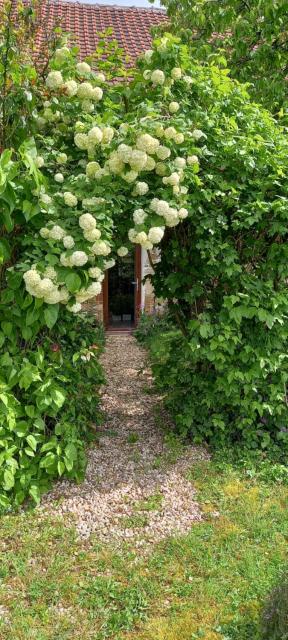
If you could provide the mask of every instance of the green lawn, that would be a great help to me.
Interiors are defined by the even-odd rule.
[[[204,521],[195,525],[187,537],[169,540],[155,546],[153,553],[142,557],[132,549],[125,546],[117,551],[99,545],[94,537],[90,542],[77,543],[74,531],[59,521],[48,519],[36,513],[3,516],[0,523],[0,546],[1,554],[0,577],[0,638],[4,640],[32,640],[104,639],[133,640],[191,640],[195,638],[210,640],[257,640],[259,613],[263,599],[274,583],[287,555],[288,513],[288,487],[280,484],[268,484],[246,479],[233,469],[221,472],[213,462],[205,461],[195,465],[188,476],[196,486],[205,517]]]

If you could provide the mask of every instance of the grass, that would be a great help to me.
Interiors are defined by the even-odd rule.
[[[38,512],[3,516],[0,521],[0,640],[106,640],[193,640],[199,638],[206,640],[259,640],[259,617],[263,601],[274,584],[287,557],[288,517],[288,488],[283,484],[246,477],[244,473],[231,467],[220,469],[214,462],[204,461],[194,465],[189,474],[190,479],[196,487],[205,518],[201,523],[195,524],[188,536],[169,540],[156,545],[151,555],[140,556],[136,550],[126,545],[116,551],[99,545],[96,538],[81,543],[77,542],[74,530],[58,520],[46,518]],[[137,505],[140,512],[162,506],[155,494],[150,503]],[[143,515],[136,513],[131,518]]]

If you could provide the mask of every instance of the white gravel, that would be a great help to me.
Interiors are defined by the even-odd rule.
[[[44,497],[40,509],[58,515],[72,515],[80,538],[87,538],[94,532],[101,541],[120,542],[127,539],[137,546],[149,545],[173,534],[187,533],[193,524],[202,518],[192,485],[185,477],[187,471],[195,461],[208,456],[200,447],[188,446],[174,464],[169,461],[168,450],[164,443],[164,435],[155,416],[155,407],[161,407],[161,400],[154,394],[147,393],[147,387],[152,383],[150,371],[145,369],[145,352],[131,335],[108,336],[105,352],[101,359],[109,381],[102,394],[102,402],[107,422],[102,426],[99,445],[89,450],[86,477],[82,485],[76,485],[66,480],[57,483],[52,491]],[[150,497],[153,503],[150,511],[144,503]],[[155,505],[152,498],[156,495]]]

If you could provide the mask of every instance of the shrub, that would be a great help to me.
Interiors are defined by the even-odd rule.
[[[288,640],[288,574],[287,571],[282,576],[278,586],[273,590],[268,599],[263,613],[262,624],[262,636],[263,640]]]
[[[171,320],[168,313],[160,314],[150,314],[142,313],[139,320],[137,327],[134,332],[134,335],[140,343],[146,344],[157,335],[168,330],[171,326]]]

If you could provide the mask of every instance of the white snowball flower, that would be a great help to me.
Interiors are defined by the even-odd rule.
[[[58,183],[63,183],[64,179],[64,178],[63,174],[59,172],[54,175],[54,180]]]
[[[198,140],[205,135],[202,130],[198,129],[194,129],[192,132],[192,137],[196,140]]]
[[[91,96],[92,99],[97,102],[101,100],[103,96],[103,91],[100,87],[96,87],[94,88],[93,88]]]
[[[82,266],[86,264],[88,260],[88,256],[87,255],[84,251],[75,251],[70,257],[70,261],[73,266]]]
[[[135,229],[134,228],[130,228],[132,229],[129,229],[128,233],[128,237],[131,242],[136,242],[137,233]]]
[[[102,130],[98,127],[96,126],[89,130],[88,135],[88,141],[94,145],[101,143],[103,136]]]
[[[54,240],[59,240],[63,239],[65,235],[65,230],[64,232],[63,228],[58,225],[54,225],[50,231],[49,233],[49,237]]]
[[[132,170],[124,174],[122,174],[122,178],[128,183],[131,183],[137,180],[138,174],[136,171],[132,171]]]
[[[84,113],[90,113],[94,111],[94,106],[90,99],[84,99],[81,104],[81,108]]]
[[[98,267],[92,267],[88,269],[88,273],[91,278],[99,279],[103,274],[102,273],[101,269]]]
[[[26,285],[32,288],[33,288],[37,287],[41,280],[41,278],[37,271],[35,269],[31,269],[26,271],[23,275],[23,279],[24,279]]]
[[[175,137],[177,134],[177,132],[175,128],[171,126],[165,129],[164,134],[165,138],[169,140],[175,139]]]
[[[178,215],[180,219],[184,219],[187,218],[188,214],[188,210],[185,208],[180,208],[178,212]]]
[[[188,187],[185,186],[181,186],[180,191],[180,193],[186,195],[188,192]]]
[[[133,219],[134,223],[138,225],[143,224],[147,216],[147,214],[143,209],[139,208],[140,209],[136,209],[133,214]]]
[[[174,164],[177,169],[182,169],[186,166],[186,162],[185,158],[180,157],[176,157],[175,161],[174,159]]]
[[[48,228],[44,227],[42,227],[39,232],[41,237],[45,239],[48,239],[50,234],[50,232]]]
[[[95,228],[91,229],[88,229],[83,231],[83,235],[86,240],[90,242],[94,242],[99,239],[101,238],[101,232],[99,229]]]
[[[87,289],[87,294],[88,292],[89,296],[96,296],[100,294],[102,289],[100,282],[93,282],[93,283],[89,285]]]
[[[91,73],[91,69],[90,65],[85,62],[80,62],[76,64],[76,69],[79,74]]]
[[[48,75],[46,79],[46,84],[49,89],[54,90],[60,87],[63,83],[63,79],[62,75],[60,71],[51,71]]]
[[[48,205],[52,203],[52,198],[47,194],[44,193],[40,195],[40,200],[42,204]]]
[[[119,257],[125,257],[128,253],[128,248],[124,246],[122,246],[118,248],[117,253]]]
[[[86,164],[86,174],[88,178],[94,178],[97,171],[101,168],[99,163],[95,161],[93,161]]]
[[[150,63],[153,55],[153,50],[151,49],[149,49],[144,52],[144,58],[146,62]]]
[[[129,163],[132,155],[133,150],[132,147],[123,143],[121,143],[118,148],[117,150],[117,154],[121,160],[121,161],[125,163]]]
[[[104,127],[102,131],[102,144],[109,144],[112,140],[114,136],[114,130],[112,127],[108,126],[106,127]]]
[[[171,76],[174,80],[178,80],[182,77],[182,73],[181,68],[178,67],[174,67],[171,72]]]
[[[84,213],[86,214],[82,214],[79,219],[79,225],[82,229],[87,230],[91,230],[95,228],[96,226],[96,221],[94,217],[89,213]]]
[[[179,102],[173,101],[169,103],[169,112],[172,114],[177,113],[180,108]]]
[[[76,81],[74,80],[67,80],[62,86],[62,87],[64,90],[66,95],[70,97],[72,97],[76,95],[78,90],[78,85]]]
[[[105,203],[105,198],[99,197],[91,197],[89,198],[84,198],[82,201],[82,205],[84,208],[88,208],[100,205],[101,204]]]
[[[162,138],[164,135],[165,131],[163,126],[162,125],[158,125],[156,128],[155,133],[158,138]]]
[[[135,242],[139,243],[137,244],[142,244],[148,240],[148,238],[146,232],[142,231],[138,233],[137,233],[135,237]]]
[[[118,152],[113,152],[110,157],[108,161],[108,165],[111,172],[112,173],[117,174],[115,175],[120,174],[123,172],[125,166],[123,161],[122,161],[117,153]]]
[[[81,304],[76,302],[71,306],[66,308],[70,311],[75,314],[79,313],[80,312],[82,307]]]
[[[70,249],[74,247],[75,243],[73,237],[70,235],[65,235],[63,239],[63,244],[66,249]]]
[[[126,123],[121,123],[119,127],[119,132],[125,134],[129,131],[129,125]]]
[[[144,69],[143,76],[144,80],[149,80],[151,77],[151,72],[152,74],[151,70],[146,69],[145,71]]]
[[[151,81],[156,85],[163,85],[165,81],[165,75],[163,71],[158,69],[157,69],[153,71],[151,75]]]
[[[105,255],[103,256],[109,255],[110,251],[111,253],[111,249],[110,247],[105,241],[101,240],[98,240],[92,245],[91,250],[94,255]]]
[[[170,157],[171,153],[170,149],[168,147],[160,145],[156,152],[157,157],[161,160],[164,160]]]
[[[183,133],[178,133],[176,134],[174,139],[175,139],[176,144],[182,144],[184,141],[184,137]]]
[[[145,171],[151,171],[155,169],[156,163],[154,159],[151,156],[147,156],[147,159],[144,168]]]
[[[53,266],[47,266],[44,273],[44,277],[50,278],[52,280],[57,278],[57,273]]]
[[[78,86],[77,95],[81,100],[84,99],[88,99],[93,97],[93,88],[90,82],[83,82]]]
[[[136,141],[136,145],[137,149],[138,149],[147,153],[147,154],[154,155],[157,151],[160,145],[159,140],[149,134],[146,133],[144,134],[139,135]]]
[[[61,300],[61,295],[60,291],[56,288],[52,291],[48,293],[50,294],[45,295],[44,300],[47,304],[58,304]]]
[[[114,260],[113,258],[109,260],[104,262],[104,269],[107,270],[113,268],[115,265],[116,264],[115,259]]]
[[[95,79],[100,82],[105,82],[106,78],[103,72],[97,72],[95,75]]]
[[[54,55],[57,62],[62,62],[66,59],[70,52],[68,47],[64,46],[60,48],[57,48]]]
[[[139,172],[144,168],[147,161],[147,155],[145,151],[143,151],[136,149],[138,150],[133,150],[130,158],[129,163],[132,169]]]
[[[37,297],[45,297],[45,296],[50,294],[55,289],[55,285],[54,284],[50,278],[43,278],[38,284],[36,289],[36,293]]]
[[[77,206],[78,201],[76,196],[70,192],[64,192],[64,201],[66,205],[70,207],[74,207]]]
[[[174,185],[172,188],[173,194],[177,196],[179,195],[180,191],[180,187],[178,185]]]
[[[166,225],[170,227],[177,226],[177,225],[179,222],[179,218],[177,209],[170,207],[169,208],[169,209],[165,216]]]
[[[89,144],[89,140],[87,135],[83,133],[76,133],[74,137],[74,141],[76,146],[82,150],[87,150]]]
[[[149,250],[153,249],[153,243],[151,241],[147,240],[146,241],[141,243],[141,245],[144,249]]]
[[[43,157],[41,156],[37,156],[35,162],[35,163],[38,169],[39,168],[40,168],[44,166],[45,162]]]
[[[159,200],[155,206],[155,209],[154,209],[158,215],[165,217],[169,212],[170,208],[169,203],[164,200]]]
[[[134,195],[138,195],[140,196],[144,195],[149,191],[149,187],[147,183],[145,182],[137,182],[134,189]]]
[[[163,183],[166,184],[173,186],[179,184],[180,180],[179,174],[177,172],[173,172],[170,176],[166,177],[163,178]]]
[[[158,244],[162,239],[164,235],[164,231],[162,227],[151,227],[148,233],[148,239],[154,246],[154,244]]]
[[[155,170],[156,174],[163,177],[164,176],[167,174],[167,168],[165,164],[166,163],[160,162],[156,164]]]
[[[190,165],[197,164],[199,163],[199,159],[197,155],[192,155],[187,157],[187,164]]]
[[[66,153],[59,153],[57,157],[56,158],[56,162],[59,164],[66,164],[68,159]]]

